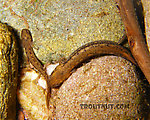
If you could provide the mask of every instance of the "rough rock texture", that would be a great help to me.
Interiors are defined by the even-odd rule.
[[[80,68],[66,81],[63,84],[60,88],[54,101],[56,106],[55,114],[54,118],[59,119],[93,119],[97,120],[102,119],[102,120],[111,119],[119,120],[120,119],[135,119],[142,118],[145,114],[143,110],[148,106],[142,101],[146,99],[143,96],[145,90],[141,87],[143,83],[135,73],[135,68],[127,61],[121,58],[118,58],[114,56],[104,56],[93,60],[87,64],[86,64]]]
[[[6,25],[7,24],[0,23],[0,120],[15,120],[16,118],[16,93],[17,87],[18,69],[18,59],[17,46],[16,39],[13,33],[12,28]]]
[[[29,28],[33,34],[34,42],[34,49],[38,58],[44,62],[59,61],[62,57],[64,58],[68,57],[71,53],[79,47],[88,42],[98,40],[107,40],[118,41],[122,37],[124,29],[119,12],[114,0],[84,0],[86,1],[80,0],[40,0],[18,0],[12,1],[0,0],[0,17],[1,21],[6,22],[19,31],[24,28]]]
[[[46,101],[44,93],[44,89],[40,86],[38,85],[38,81],[40,78],[39,74],[32,69],[27,68],[26,70],[26,68],[22,70],[21,79],[21,81],[18,97],[19,102],[24,110],[26,114],[26,117],[32,120],[47,120],[48,118],[52,113],[49,111],[48,110],[46,106]]]
[[[118,9],[115,4],[114,0],[89,0],[85,1],[79,0],[39,0],[0,0],[0,18],[2,22],[6,22],[20,32],[24,28],[29,28],[32,33],[34,41],[33,43],[36,54],[40,60],[45,63],[53,61],[56,62],[63,58],[67,57],[75,50],[79,47],[86,43],[90,41],[99,40],[109,40],[118,41],[122,37],[124,29]],[[110,97],[110,93],[116,92],[117,96],[117,100],[121,98],[124,100],[133,100],[133,104],[135,102],[132,98],[137,98],[138,94],[143,100],[142,94],[137,92],[141,87],[130,87],[133,86],[139,85],[135,73],[129,69],[125,68],[126,64],[125,65],[123,61],[118,65],[123,69],[129,70],[119,75],[121,69],[113,69],[113,71],[117,76],[113,76],[111,80],[109,79],[104,80],[103,86],[99,85],[101,89],[106,89],[105,91],[95,90],[100,92],[101,98],[105,99],[108,94],[108,100],[115,97]],[[21,105],[30,117],[30,119],[47,119],[50,114],[51,117],[51,112],[49,113],[45,107],[45,103],[44,90],[40,87],[35,84],[36,80],[35,81],[30,78],[32,76],[27,76],[30,77],[21,83],[20,94],[19,98]],[[59,91],[59,97],[62,98],[61,100],[57,99],[55,104],[57,105],[55,110],[56,114],[54,117],[58,118],[62,115],[61,112],[64,113],[64,118],[72,117],[77,113],[80,118],[87,119],[87,112],[92,113],[87,110],[81,110],[79,115],[77,109],[75,109],[76,105],[80,108],[77,104],[73,107],[75,112],[71,113],[67,112],[71,110],[71,106],[65,107],[70,104],[69,99],[65,95],[67,101],[64,101],[63,97]],[[106,66],[110,66],[109,70],[102,68],[108,74],[102,76],[106,78],[110,76],[110,69],[114,66],[109,64],[113,62],[117,63],[120,58],[111,60],[110,57],[107,62]],[[133,109],[129,111],[132,113],[122,113],[118,111],[122,118],[127,115],[129,117],[134,117],[133,114],[138,115],[137,111]],[[125,86],[120,87],[120,84],[118,84],[121,80],[117,77],[121,75],[123,79],[122,83],[128,84],[129,87]],[[93,115],[95,115],[95,118],[101,114],[96,111]],[[109,81],[116,81],[114,86],[113,84],[109,85]],[[89,93],[86,88],[83,94],[84,97],[86,93],[89,94]],[[88,89],[91,85],[89,83],[85,85]],[[87,73],[89,66],[87,70],[82,71],[83,74]],[[109,118],[110,114],[102,114]],[[101,61],[105,61],[105,58],[101,58]],[[71,88],[66,87],[66,91]],[[120,95],[121,93],[118,89],[124,92]],[[135,93],[133,97],[132,97],[131,93]],[[63,100],[66,105],[62,104]],[[118,116],[114,116],[119,119],[119,114]],[[97,66],[97,62],[93,63]],[[133,79],[133,83],[129,80]],[[102,112],[106,112],[110,110],[106,110]],[[93,71],[88,74],[93,74]],[[133,92],[128,90],[133,89]],[[137,104],[140,100],[138,98]],[[82,89],[81,87],[76,89]],[[137,107],[133,105],[133,108]],[[70,94],[68,93],[62,93],[65,94]],[[114,113],[109,112],[114,115]],[[117,81],[118,78],[120,81]],[[133,68],[131,66],[129,68]],[[93,99],[93,95],[91,94]],[[125,94],[125,98],[123,97]],[[63,107],[64,109],[60,108]],[[128,77],[125,76],[128,75]],[[140,105],[143,106],[143,104]]]
[[[112,56],[106,56],[95,59],[79,68],[66,80],[58,90],[52,89],[50,104],[50,108],[49,112],[46,108],[46,104],[45,99],[43,87],[39,86],[39,79],[41,80],[38,73],[30,69],[23,69],[22,73],[21,82],[21,86],[19,92],[18,99],[26,114],[26,117],[35,120],[41,119],[46,120],[50,117],[50,118],[61,119],[93,119],[97,120],[102,119],[136,119],[146,117],[148,110],[148,104],[144,101],[147,101],[144,95],[146,90],[143,86],[143,82],[136,73],[135,67],[131,63],[124,59],[120,57]]]

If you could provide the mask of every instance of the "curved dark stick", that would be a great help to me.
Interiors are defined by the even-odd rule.
[[[138,64],[148,81],[150,84],[150,54],[148,50],[146,43],[145,45],[145,40],[142,34],[142,32],[138,23],[132,0],[116,0],[119,4],[120,9],[120,13],[125,26],[128,39],[128,44],[129,42],[131,52]]]

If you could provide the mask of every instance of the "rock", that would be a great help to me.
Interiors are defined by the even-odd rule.
[[[18,91],[18,99],[21,106],[24,110],[26,114],[25,113],[26,118],[33,120],[47,120],[51,114],[52,117],[52,114],[50,110],[49,112],[46,106],[46,101],[44,93],[44,89],[40,86],[38,84],[38,80],[43,81],[43,85],[45,83],[43,77],[40,77],[39,73],[38,73],[32,69],[27,68],[23,68],[21,74],[21,78],[20,89]]]
[[[34,49],[35,53],[38,57],[43,63],[52,62],[58,62],[62,58],[66,58],[74,51],[78,48],[87,43],[91,41],[104,40],[109,40],[117,42],[124,34],[124,27],[120,16],[119,11],[114,0],[90,0],[86,1],[80,0],[58,0],[60,1],[52,0],[43,0],[37,1],[33,0],[31,1],[27,0],[13,1],[0,0],[0,8],[1,6],[0,13],[1,11],[0,18],[1,20],[8,23],[20,32],[24,28],[29,28],[33,36],[33,41]]]
[[[45,99],[44,90],[41,86],[45,86],[44,80],[42,76],[40,77],[39,73],[36,72],[32,69],[26,68],[22,70],[21,79],[21,85],[19,91],[18,97],[19,101],[25,112],[27,118],[36,120],[37,119],[47,120],[48,118],[63,119],[98,119],[96,120],[103,119],[136,119],[145,117],[147,112],[148,104],[145,103],[146,99],[145,94],[146,89],[143,85],[143,82],[137,72],[134,66],[128,61],[120,57],[112,56],[104,56],[99,58],[95,59],[79,68],[61,85],[59,89],[52,89],[50,104],[50,110],[48,111],[46,107],[46,103]]]
[[[136,73],[135,67],[132,66],[128,61],[123,59],[124,58],[119,58],[115,56],[105,56],[93,60],[80,68],[70,76],[70,78],[66,81],[63,84],[60,88],[54,101],[56,106],[54,118],[59,119],[93,119],[97,120],[102,119],[135,119],[142,118],[145,114],[142,108],[146,108],[146,104],[141,100],[145,100],[144,95],[144,90],[142,87],[143,82],[139,78],[139,77]]]
[[[5,24],[1,23],[0,24],[0,115],[2,120],[6,119],[9,120],[15,120],[16,118],[16,95],[17,87],[18,69],[18,63],[17,42],[12,29],[11,27]]]

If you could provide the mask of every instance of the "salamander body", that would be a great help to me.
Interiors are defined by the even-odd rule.
[[[128,60],[134,64],[136,65],[136,63],[129,50],[122,46],[114,42],[110,41],[96,41],[88,43],[82,46],[72,53],[68,59],[63,63],[57,66],[50,76],[47,75],[46,71],[43,67],[43,66],[36,56],[31,45],[32,39],[32,37],[30,31],[27,29],[23,29],[21,35],[21,37],[23,41],[23,45],[25,49],[26,54],[29,62],[44,76],[47,82],[47,91],[46,89],[47,94],[46,103],[47,101],[47,106],[49,106],[48,102],[49,100],[50,89],[54,87],[60,86],[72,73],[72,70],[85,61],[92,57],[103,55],[113,55],[120,56]]]

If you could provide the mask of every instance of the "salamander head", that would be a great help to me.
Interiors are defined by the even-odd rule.
[[[23,44],[24,45],[28,43],[32,42],[32,37],[30,31],[27,29],[23,29],[21,32],[21,37]]]

